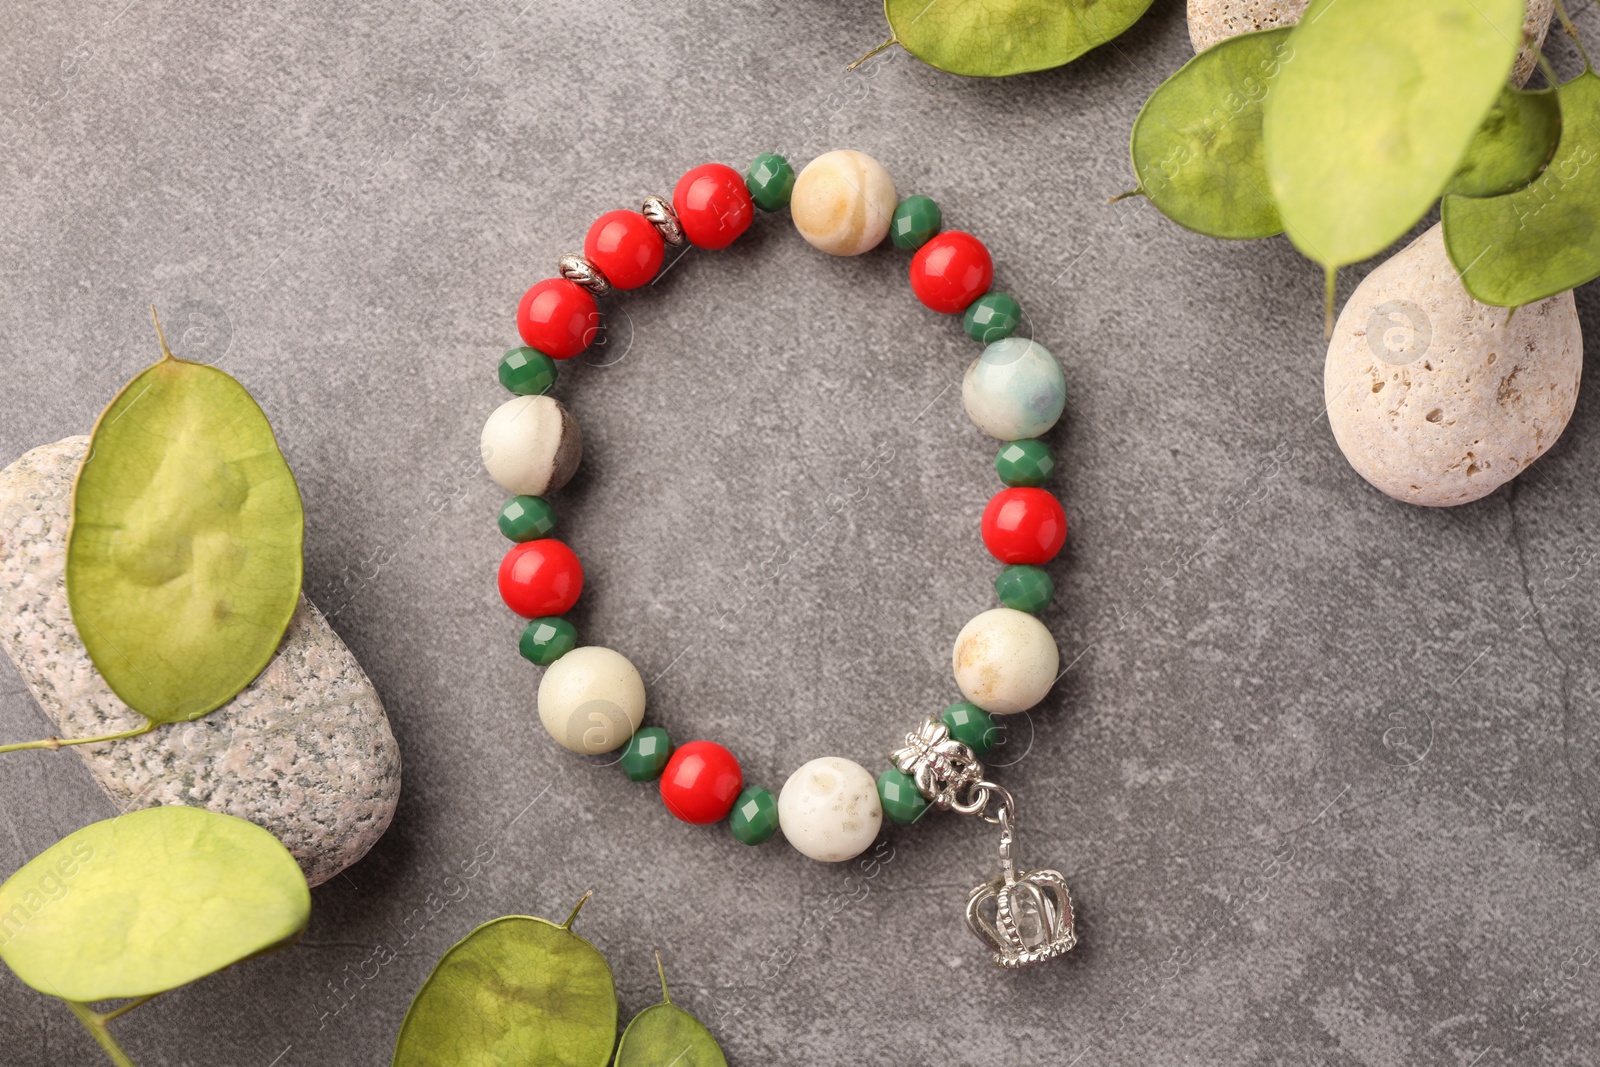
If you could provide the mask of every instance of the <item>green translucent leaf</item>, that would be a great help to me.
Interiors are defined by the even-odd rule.
[[[658,953],[657,962],[662,984],[663,1002],[645,1009],[635,1016],[626,1028],[617,1051],[614,1067],[727,1067],[727,1062],[718,1044],[708,1030],[693,1016],[671,1002]]]
[[[1147,10],[1153,0],[884,0],[884,10],[896,41],[919,59],[950,73],[987,77],[1017,74],[1057,67],[1122,34]]]
[[[1561,141],[1553,161],[1537,180],[1511,194],[1483,199],[1447,196],[1441,209],[1446,248],[1469,293],[1482,303],[1510,307],[1533,303],[1600,277],[1600,77],[1588,71],[1558,87],[1563,123]]]
[[[272,657],[297,605],[302,577],[303,510],[298,490],[262,410],[239,383],[219,369],[167,356],[131,380],[101,415],[75,485],[66,564],[67,593],[76,627],[96,667],[123,702],[155,723],[192,719],[218,708],[251,682]]]
[[[82,1003],[153,994],[181,986],[245,958],[281,946],[299,936],[309,919],[310,896],[302,870],[281,843],[267,831],[236,817],[184,806],[165,806],[142,810],[96,823],[67,836],[30,861],[0,886],[0,957],[28,986],[51,995]]]
[[[542,1067],[605,1067],[616,1041],[617,1001],[610,967],[592,944],[570,931],[571,917],[561,926],[536,918],[510,915],[481,925],[444,954],[417,993],[402,1024],[393,1060],[394,1067],[497,1067],[504,1064],[538,1064]]]
[[[1553,157],[1560,140],[1562,119],[1557,90],[1552,88],[1529,92],[1503,85],[1499,96],[1468,147],[1460,168],[1447,186],[1446,193],[1472,197],[1491,197],[1513,192],[1536,179]]]
[[[1294,57],[1286,63],[1264,107],[1265,154],[1272,194],[1291,240],[1305,255],[1331,268],[1365,259],[1383,250],[1422,218],[1445,188],[1508,76],[1522,36],[1523,0],[1315,0],[1289,38]]]
[[[1262,238],[1281,232],[1284,227],[1270,196],[1262,140],[1262,108],[1279,73],[1293,55],[1288,42],[1291,29],[1287,27],[1231,36],[1196,56],[1159,87],[1142,108],[1132,129],[1131,154],[1140,190],[1167,218],[1199,233],[1227,239]]]

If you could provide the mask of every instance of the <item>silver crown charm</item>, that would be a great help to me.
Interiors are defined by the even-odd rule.
[[[1014,803],[1008,792],[993,783],[984,783],[985,788],[1000,795],[1001,803],[996,817],[1001,829],[1001,873],[971,890],[965,911],[969,927],[990,948],[993,961],[1000,967],[1014,968],[1049,960],[1070,951],[1077,943],[1073,909],[1064,876],[1055,870],[1016,871],[1010,853],[1014,838]]]
[[[921,794],[937,807],[975,815],[1000,827],[1001,873],[970,891],[966,908],[967,923],[977,937],[984,942],[997,966],[1014,968],[1056,958],[1077,945],[1072,903],[1063,874],[1051,869],[1017,871],[1011,853],[1015,837],[1016,809],[1014,799],[1005,788],[985,778],[985,769],[971,748],[952,738],[944,723],[931,717],[906,736],[906,744],[891,754],[890,762],[913,780]],[[996,805],[994,815],[987,812],[992,802]]]

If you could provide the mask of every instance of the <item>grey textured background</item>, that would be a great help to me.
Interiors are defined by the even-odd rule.
[[[1470,507],[1428,512],[1389,502],[1346,467],[1322,418],[1319,276],[1281,240],[1229,245],[1187,234],[1138,201],[1104,203],[1130,184],[1124,137],[1144,96],[1190,54],[1181,4],[1165,0],[1125,37],[1061,71],[993,83],[959,80],[892,53],[847,76],[842,66],[885,36],[872,2],[366,3],[57,0],[10,7],[0,73],[3,409],[0,460],[88,427],[121,383],[157,355],[144,306],[160,304],[185,354],[219,356],[271,415],[308,504],[307,585],[384,694],[407,764],[395,826],[367,860],[319,891],[305,942],[164,997],[117,1024],[140,1066],[385,1064],[406,1003],[439,953],[481,920],[516,911],[560,918],[587,887],[597,889],[578,926],[614,963],[626,1017],[657,999],[650,950],[662,948],[677,1000],[712,1024],[734,1063],[1591,1064],[1596,1041],[1600,663],[1596,664],[1600,416],[1591,386],[1560,444],[1516,485]],[[499,494],[474,455],[518,297],[601,212],[669,188],[687,166],[780,148],[798,161],[840,145],[865,149],[995,250],[999,276],[1067,370],[1072,403],[1054,439],[1072,532],[1048,618],[1071,669],[998,758],[1022,806],[1021,858],[1069,873],[1084,939],[1070,959],[1022,975],[991,972],[958,917],[964,895],[995,863],[993,830],[948,816],[888,834],[872,862],[825,868],[775,841],[756,851],[667,817],[652,789],[556,749],[534,717],[535,679],[494,590]],[[624,650],[650,681],[650,717],[677,737],[721,740],[770,788],[806,758],[840,753],[873,767],[911,721],[953,699],[948,647],[960,625],[993,602],[976,520],[993,488],[992,445],[963,418],[956,383],[975,346],[912,299],[892,248],[843,262],[810,251],[782,216],[766,216],[730,251],[691,254],[653,288],[614,302],[606,346],[560,380],[590,447],[559,518],[590,576],[576,619],[584,638]],[[71,754],[20,753],[0,763],[0,871],[110,810]],[[25,1066],[102,1062],[68,1012],[0,976],[0,1062]],[[38,737],[41,718],[8,665],[0,669],[0,738]],[[1600,306],[1592,287],[1577,298],[1595,349]]]

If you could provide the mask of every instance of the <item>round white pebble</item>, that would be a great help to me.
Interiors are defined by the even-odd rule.
[[[1059,653],[1049,629],[1031,614],[1004,607],[987,611],[973,618],[959,633],[953,650],[953,668],[956,681],[965,698],[991,714],[1009,714],[1024,711],[1042,700],[1055,681],[1059,666]]]
[[[1479,304],[1464,288],[1448,255],[1439,224],[1368,274],[1351,296],[1336,324],[1326,358],[1324,380],[1327,419],[1340,449],[1357,473],[1385,494],[1414,505],[1451,506],[1478,500],[1519,474],[1557,442],[1575,409],[1583,367],[1583,333],[1571,290],[1515,310]]]
[[[1057,423],[1064,409],[1066,397],[1065,378],[1058,361],[1044,346],[1025,338],[1008,337],[987,346],[979,358],[970,365],[964,377],[962,391],[963,404],[970,418],[982,431],[1000,440],[1009,441],[1040,437]]]
[[[804,240],[820,250],[836,256],[860,255],[878,245],[887,235],[897,203],[897,195],[892,178],[882,164],[867,154],[848,149],[831,151],[813,159],[798,175],[790,199],[791,218]]]
[[[881,827],[882,812],[875,781],[865,767],[841,757],[822,757],[808,762],[793,773],[783,785],[778,801],[779,826],[790,844],[807,857],[824,862],[841,862],[854,858],[872,845]]]
[[[486,421],[480,440],[480,451],[483,462],[491,477],[503,488],[513,494],[538,496],[560,488],[568,482],[576,471],[582,456],[582,436],[577,421],[560,402],[546,395],[514,397],[497,408]]]
[[[638,671],[625,656],[605,647],[583,646],[572,650],[547,668],[539,686],[537,701],[541,723],[556,741],[573,752],[595,754],[613,751],[627,742],[641,724],[645,708],[645,686]]]

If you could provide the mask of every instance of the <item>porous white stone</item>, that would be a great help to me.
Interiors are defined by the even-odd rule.
[[[362,857],[389,826],[400,791],[400,755],[378,695],[346,646],[310,601],[302,599],[276,654],[260,675],[228,704],[193,722],[160,726],[142,736],[60,750],[50,758],[81,759],[119,812],[170,804],[194,806],[247,819],[274,833],[297,859],[311,885],[321,884]],[[64,566],[72,484],[90,438],[80,435],[34,449],[0,472],[0,641],[52,725],[47,732],[63,737],[96,736],[135,728],[145,721],[118,699],[94,667],[77,634],[66,597]]]
[[[1059,653],[1050,630],[1031,614],[1005,607],[989,610],[973,618],[959,633],[953,648],[953,669],[956,681],[965,698],[991,714],[1011,714],[1029,709],[1045,697],[1055,680],[1059,666]]]
[[[585,754],[598,754],[612,751],[626,743],[637,730],[645,713],[646,695],[642,676],[628,659],[614,650],[597,646],[586,646],[573,649],[547,667],[539,687],[537,701],[540,720],[553,739],[572,751]]]
[[[859,255],[878,245],[887,234],[897,203],[897,195],[891,175],[876,159],[861,152],[847,149],[827,152],[808,163],[797,176],[790,200],[791,219],[804,239],[819,250],[838,256]]]
[[[1481,305],[1466,292],[1447,254],[1438,224],[1368,275],[1350,298],[1336,324],[1325,362],[1325,396],[1330,427],[1348,462],[1371,484],[1396,499],[1427,506],[1457,505],[1483,497],[1521,472],[1557,440],[1574,410],[1582,367],[1582,335],[1571,291],[1516,310]]]
[[[780,791],[778,809],[780,828],[791,845],[805,856],[824,862],[841,862],[854,858],[872,845],[881,827],[882,812],[875,781],[867,769],[843,757],[823,757],[811,760],[792,773]]]
[[[480,440],[480,453],[488,473],[503,488],[513,494],[539,496],[563,487],[576,472],[582,456],[582,437],[578,422],[560,402],[546,395],[512,397],[495,410],[486,421]]]
[[[1310,0],[1188,0],[1188,23],[1192,44],[1196,52],[1203,51],[1222,40],[1243,33],[1298,23]],[[1523,29],[1525,42],[1517,55],[1510,79],[1519,87],[1527,82],[1537,65],[1539,52],[1551,22],[1554,9],[1554,0],[1528,0]]]

